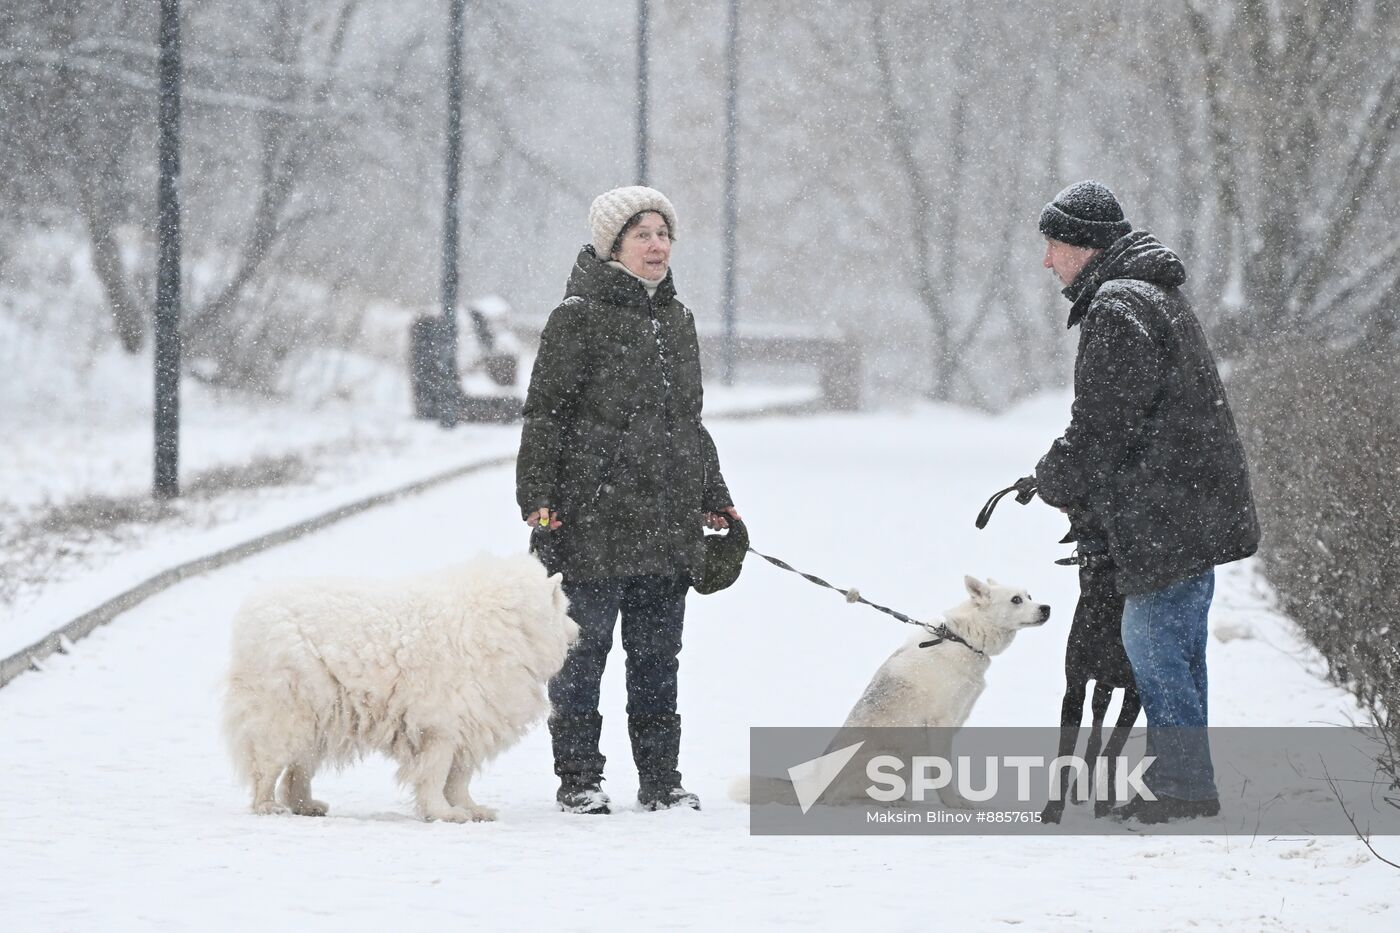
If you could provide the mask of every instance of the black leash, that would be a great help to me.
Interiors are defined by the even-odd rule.
[[[872,602],[864,598],[855,588],[841,589],[814,575],[798,570],[780,559],[764,554],[750,547],[749,551],[783,570],[794,573],[817,585],[830,589],[842,594],[849,603],[861,603],[893,617],[904,623],[918,626],[925,629],[934,637],[930,641],[919,642],[919,647],[931,647],[946,641],[958,643],[979,655],[984,655],[984,652],[971,646],[968,642],[941,623],[935,626],[922,622],[896,610]]]
[[[1033,476],[1027,476],[1017,480],[1012,486],[997,492],[984,504],[975,521],[976,528],[982,529],[986,527],[995,508],[1004,497],[1012,492],[1016,492],[1016,501],[1021,504],[1027,504],[1037,493],[1037,479]],[[1077,548],[1070,556],[1054,560],[1055,564],[1065,566],[1081,566],[1092,569],[1111,563],[1111,557],[1108,553],[1095,551],[1085,552]],[[1068,543],[1074,539],[1067,535],[1061,543]]]
[[[1012,492],[1016,492],[1016,501],[1023,505],[1029,503],[1036,493],[1037,483],[1035,476],[1028,476],[1017,480],[1013,485],[994,494],[983,506],[976,519],[976,528],[981,529],[985,528],[995,508],[1002,498]]]
[[[922,622],[903,613],[867,600],[855,589],[841,589],[814,575],[798,570],[780,559],[762,553],[750,547],[749,551],[783,570],[794,573],[813,583],[840,593],[851,603],[861,603],[893,617],[904,623],[922,627],[933,636],[931,640],[920,642],[918,647],[931,647],[946,641],[957,642],[980,656],[985,654],[941,623],[935,626]],[[994,494],[983,507],[976,520],[976,526],[979,530],[985,527],[1000,500],[1014,491],[1019,504],[1028,504],[1036,493],[1037,482],[1034,475],[1017,480],[1013,485]],[[1072,557],[1056,563],[1078,561]]]

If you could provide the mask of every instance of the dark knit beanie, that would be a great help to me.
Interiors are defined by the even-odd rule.
[[[1116,197],[1106,186],[1091,180],[1077,183],[1065,188],[1043,209],[1039,223],[1039,231],[1046,236],[1071,245],[1093,248],[1105,248],[1132,230]]]

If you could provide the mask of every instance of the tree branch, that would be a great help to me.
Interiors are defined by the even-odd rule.
[[[1400,239],[1397,239],[1362,268],[1348,277],[1326,303],[1311,314],[1311,320],[1318,320],[1327,317],[1337,308],[1350,300],[1358,292],[1372,285],[1378,276],[1387,274],[1400,279]]]
[[[1369,837],[1363,834],[1352,815],[1346,807],[1335,782],[1327,770],[1325,760],[1321,760],[1322,770],[1329,786],[1340,808],[1355,832],[1356,836],[1367,848],[1376,859],[1396,869],[1400,869],[1400,864],[1392,861],[1380,855],[1371,843]]]
[[[286,139],[288,122],[279,108],[269,108],[261,113],[263,124],[261,186],[238,266],[220,291],[191,314],[187,330],[192,334],[219,329],[219,320],[227,314],[273,251],[278,241],[298,225],[285,220],[284,213],[305,165],[313,138],[320,130],[319,125],[302,122],[292,138]],[[294,79],[287,95],[293,99],[310,100],[310,112],[324,112],[336,82],[336,70],[352,20],[359,7],[359,0],[347,0],[335,16],[325,61],[313,71],[322,77],[309,92],[305,89],[306,75],[312,71],[294,69],[287,61],[293,53],[291,27],[285,14],[278,34],[280,63]]]
[[[1389,281],[1380,288],[1375,290],[1368,301],[1361,306],[1358,316],[1361,321],[1369,320],[1376,323],[1388,322],[1393,324],[1400,316],[1400,262],[1390,272]],[[1389,305],[1388,317],[1382,310],[1382,305]]]
[[[9,50],[0,54],[0,65],[37,66],[64,71],[81,73],[151,95],[158,93],[158,82],[150,76],[86,56],[44,51]],[[311,115],[306,109],[288,107],[270,98],[183,83],[181,89],[182,103],[199,104],[218,110],[233,109],[256,113],[276,111],[288,116],[307,117]]]
[[[142,348],[145,334],[143,310],[131,288],[115,235],[116,225],[109,196],[120,152],[110,139],[100,138],[103,125],[85,105],[84,91],[73,72],[60,71],[56,85],[57,95],[56,118],[67,153],[66,164],[78,194],[78,211],[86,227],[91,248],[90,262],[102,289],[120,344],[125,352],[134,354]],[[58,35],[70,39],[76,26],[77,10],[66,9],[57,26]]]
[[[1207,108],[1211,156],[1219,186],[1222,211],[1239,225],[1244,222],[1238,168],[1232,156],[1230,120],[1223,98],[1225,80],[1223,63],[1213,41],[1209,21],[1192,0],[1183,0],[1188,26],[1202,61]]]
[[[1289,286],[1299,294],[1299,308],[1307,308],[1315,298],[1324,276],[1334,263],[1341,247],[1360,214],[1358,204],[1372,190],[1381,165],[1389,153],[1400,125],[1400,56],[1391,74],[1377,95],[1376,101],[1362,124],[1364,128],[1354,148],[1342,181],[1330,206],[1323,215],[1331,221],[1317,248],[1301,264]]]
[[[937,345],[933,350],[940,362],[934,391],[946,391],[958,366],[956,358],[950,351],[950,323],[947,311],[934,285],[931,267],[929,232],[933,221],[926,180],[913,152],[912,136],[907,116],[897,102],[888,46],[879,2],[871,5],[869,19],[880,96],[883,106],[890,144],[909,189],[916,290],[935,332]]]
[[[144,343],[145,329],[142,312],[130,290],[110,216],[102,203],[102,195],[95,190],[96,179],[83,172],[77,179],[79,209],[87,229],[92,251],[91,264],[102,287],[122,350],[129,354],[138,353]]]

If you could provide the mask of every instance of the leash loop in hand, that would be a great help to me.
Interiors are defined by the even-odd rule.
[[[1035,476],[1028,476],[1017,480],[1013,485],[997,492],[984,504],[975,521],[976,528],[981,529],[985,528],[995,508],[1002,498],[1014,491],[1018,504],[1027,504],[1036,493],[1037,483]]]

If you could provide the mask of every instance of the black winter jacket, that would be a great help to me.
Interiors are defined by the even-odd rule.
[[[546,506],[556,511],[564,526],[546,535],[551,541],[551,570],[562,570],[568,579],[696,572],[703,563],[703,513],[732,505],[712,439],[701,422],[702,392],[698,343],[692,314],[677,298],[670,274],[650,298],[641,282],[623,270],[603,263],[587,245],[579,254],[568,283],[565,300],[552,313],[544,329],[527,396],[517,471],[517,501],[525,515]]]
[[[1255,552],[1260,537],[1245,456],[1215,363],[1201,327],[1180,287],[1187,277],[1181,261],[1148,232],[1138,231],[1125,235],[1094,259],[1063,293],[1073,302],[1068,324],[1081,326],[1074,380],[1075,395],[1070,426],[1037,465],[1038,494],[1050,505],[1087,511],[1107,539],[1107,547],[1118,570],[1118,589],[1125,594],[1150,592]]]

